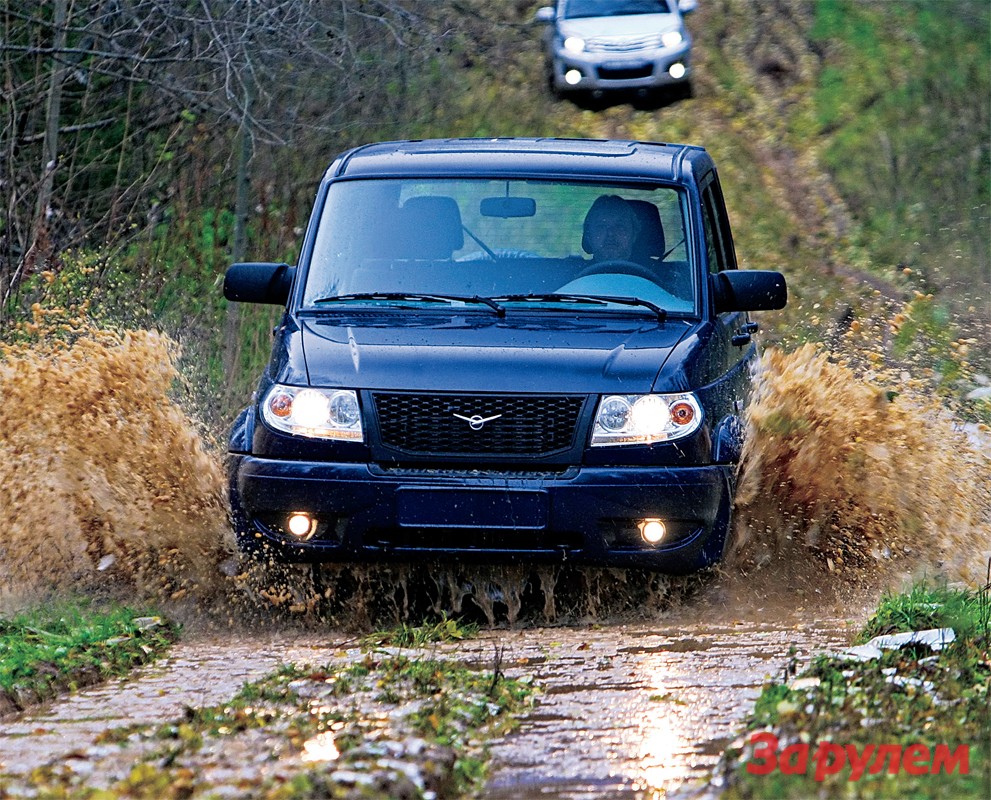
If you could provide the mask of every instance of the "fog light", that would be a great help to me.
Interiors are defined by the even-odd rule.
[[[681,79],[686,73],[686,67],[681,62],[676,62],[669,67],[669,75],[675,79]]]
[[[576,69],[570,69],[564,74],[565,81],[570,85],[577,85],[582,79],[582,75],[580,71]]]
[[[287,522],[287,527],[290,533],[300,539],[309,539],[315,531],[316,527],[316,520],[301,511],[290,515]]]
[[[641,535],[645,542],[652,545],[656,545],[663,539],[666,534],[666,529],[662,521],[658,519],[646,519],[637,524]]]

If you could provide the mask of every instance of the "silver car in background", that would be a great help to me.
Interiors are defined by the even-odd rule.
[[[546,24],[547,76],[549,87],[557,95],[573,92],[585,92],[597,95],[614,90],[648,90],[669,86],[691,87],[691,38],[684,24],[683,15],[697,8],[697,0],[557,0],[556,6],[539,8],[535,20]]]

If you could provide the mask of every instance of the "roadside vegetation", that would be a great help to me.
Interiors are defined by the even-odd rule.
[[[471,796],[486,776],[486,741],[511,729],[514,717],[530,706],[535,689],[530,683],[505,676],[500,653],[464,660],[456,647],[437,648],[438,627],[426,624],[422,629],[407,628],[404,638],[421,643],[412,647],[379,646],[371,640],[392,640],[392,632],[369,637],[361,647],[339,652],[332,663],[319,666],[286,665],[264,679],[244,686],[236,696],[217,706],[188,708],[183,718],[161,725],[107,730],[99,743],[116,743],[129,766],[126,777],[100,790],[87,785],[86,777],[57,765],[37,771],[32,780],[41,797],[110,799],[126,797],[153,800],[222,796],[278,800],[303,800],[307,798],[450,798]],[[240,752],[266,752],[263,771],[238,762]],[[471,638],[472,633],[447,623],[438,640],[447,641]]]
[[[921,584],[906,593],[885,597],[859,637],[862,644],[880,635],[950,628],[955,638],[940,648],[917,644],[884,650],[880,657],[859,660],[848,655],[820,656],[798,676],[787,675],[766,685],[749,720],[744,740],[725,754],[722,778],[727,786],[723,800],[746,798],[855,798],[957,800],[986,798],[991,781],[989,746],[991,718],[991,586],[975,591]],[[944,632],[936,641],[950,639]]]
[[[102,608],[83,602],[65,602],[0,619],[0,716],[18,711],[67,691],[71,691],[114,677],[127,675],[134,668],[159,658],[179,636],[179,628],[151,612],[122,607]]]

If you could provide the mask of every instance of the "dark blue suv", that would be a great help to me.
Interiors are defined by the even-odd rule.
[[[688,573],[719,561],[725,546],[757,352],[749,312],[784,307],[786,283],[778,272],[737,271],[731,231],[714,164],[701,147],[644,142],[549,139],[454,139],[370,144],[345,152],[331,164],[321,183],[297,265],[246,263],[230,266],[223,289],[228,300],[285,305],[271,357],[254,397],[232,427],[228,462],[233,523],[241,550],[287,561],[439,560],[530,563],[572,562]]]

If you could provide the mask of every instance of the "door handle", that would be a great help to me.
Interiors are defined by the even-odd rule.
[[[758,331],[759,327],[758,323],[752,321],[748,321],[738,329],[736,333],[731,339],[731,344],[735,346],[742,346],[750,343],[752,339],[752,335]]]

